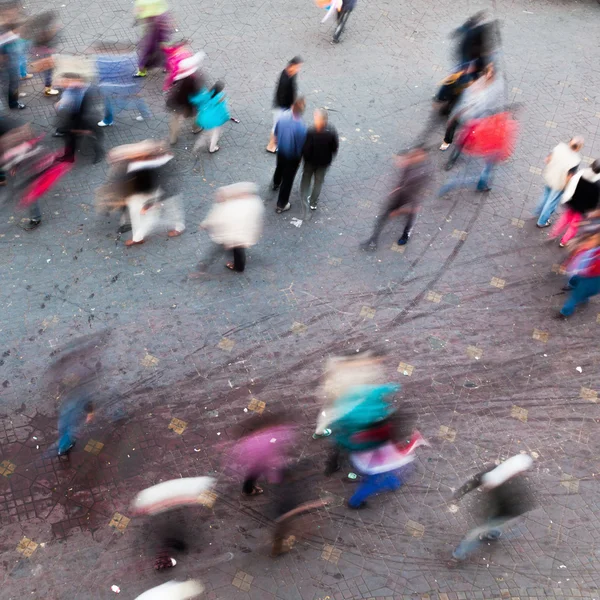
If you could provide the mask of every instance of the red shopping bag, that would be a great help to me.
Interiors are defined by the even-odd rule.
[[[478,119],[474,119],[466,123],[461,132],[460,141],[463,153],[478,157],[491,157],[497,162],[505,161],[513,154],[518,131],[518,124],[507,111]]]

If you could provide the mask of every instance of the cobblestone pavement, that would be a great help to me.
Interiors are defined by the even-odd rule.
[[[598,394],[600,384],[596,349],[600,312],[596,299],[566,323],[550,318],[561,303],[560,249],[535,227],[529,215],[541,191],[540,169],[548,149],[576,132],[585,135],[587,159],[599,156],[598,4],[594,1],[498,0],[487,6],[502,20],[509,100],[522,103],[520,144],[513,159],[498,171],[490,195],[459,192],[439,200],[433,194],[444,178],[441,156],[411,243],[402,253],[395,242],[398,231],[389,226],[377,254],[362,254],[356,247],[368,234],[380,202],[393,181],[392,153],[410,143],[422,128],[434,88],[449,66],[449,30],[485,3],[443,0],[438,2],[360,1],[340,45],[330,45],[331,32],[318,24],[323,13],[309,1],[179,2],[174,7],[180,35],[207,52],[210,77],[225,79],[237,124],[227,125],[218,154],[195,161],[189,151],[194,138],[188,130],[176,147],[176,163],[187,207],[188,231],[179,239],[156,236],[143,246],[127,249],[113,236],[117,224],[93,213],[93,191],[105,178],[106,166],[93,166],[85,150],[77,167],[43,203],[44,224],[33,234],[20,231],[11,219],[11,201],[6,196],[0,213],[2,426],[0,432],[1,598],[76,599],[113,598],[112,584],[128,599],[167,579],[198,576],[207,584],[206,599],[370,599],[597,598],[599,593]],[[342,505],[353,488],[340,477],[315,477],[315,495],[329,493],[337,499],[329,509],[312,517],[288,554],[275,561],[267,557],[272,493],[242,501],[237,483],[221,473],[218,443],[228,439],[254,398],[269,412],[284,407],[295,414],[305,433],[301,451],[320,471],[327,443],[309,438],[318,408],[315,392],[327,355],[376,343],[387,346],[389,379],[402,381],[401,398],[417,411],[420,429],[434,444],[421,453],[416,475],[400,492],[375,499],[368,509],[355,514]],[[269,134],[272,87],[286,60],[299,52],[307,61],[299,82],[310,108],[326,105],[342,139],[339,157],[329,173],[318,213],[303,216],[294,190],[294,210],[278,217],[267,189],[274,159],[263,151]],[[454,507],[450,492],[485,463],[522,451],[533,454],[537,508],[518,524],[517,530],[452,571],[446,565],[450,552],[473,520],[466,503]],[[106,327],[112,328],[99,418],[89,426],[68,463],[55,459],[56,405],[39,383],[53,349],[80,335]],[[212,473],[219,478],[217,503],[190,512],[188,525],[198,545],[166,576],[153,571],[144,520],[129,517],[129,504],[136,491],[163,479]],[[263,239],[249,254],[248,270],[238,276],[216,265],[204,281],[186,277],[210,243],[197,228],[218,186],[244,179],[260,183],[269,210]],[[55,5],[64,23],[64,50],[85,52],[99,39],[134,43],[129,2],[65,2]],[[155,119],[138,124],[130,112],[121,113],[107,135],[107,146],[167,134],[159,71],[143,82]],[[38,128],[50,130],[53,110],[38,78],[24,85],[29,114]],[[35,1],[27,9],[40,11],[49,4]],[[231,550],[233,560],[219,562]]]

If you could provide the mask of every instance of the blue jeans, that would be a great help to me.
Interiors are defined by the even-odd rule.
[[[492,173],[495,163],[491,161],[486,161],[483,169],[479,175],[468,175],[466,170],[458,174],[443,185],[438,192],[438,196],[442,196],[452,190],[458,188],[471,187],[475,185],[478,191],[483,191],[488,188]]]
[[[24,40],[20,40],[19,45],[19,76],[22,78],[26,77],[27,73],[28,52],[29,48],[29,43]]]
[[[114,111],[113,102],[110,97],[106,96],[104,98],[105,107],[105,111],[103,120],[107,125],[111,125],[114,121]],[[137,109],[145,120],[151,118],[151,114],[144,100],[140,96],[136,96],[132,99],[135,103]]]
[[[353,508],[357,508],[372,495],[387,491],[395,491],[401,487],[403,482],[395,471],[376,475],[365,475],[358,489],[348,502],[348,505]]]
[[[600,293],[600,277],[583,277],[578,275],[574,275],[569,280],[568,284],[571,288],[570,294],[560,311],[561,315],[568,316],[573,314],[577,306],[587,302],[589,298]]]
[[[546,186],[545,187],[543,193],[537,206],[534,212],[534,215],[539,217],[537,224],[541,226],[545,225],[555,211],[558,204],[563,193],[563,190],[558,191]]]

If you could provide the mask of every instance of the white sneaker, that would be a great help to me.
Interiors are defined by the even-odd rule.
[[[283,208],[276,207],[276,213],[281,214],[279,213],[285,212],[290,210],[291,206],[292,205],[288,202]]]
[[[100,127],[108,127],[113,125],[113,123],[108,123],[103,120],[102,120],[96,124]]]
[[[446,151],[449,148],[450,144],[445,142],[443,142],[440,146],[440,148],[438,148],[442,151]]]

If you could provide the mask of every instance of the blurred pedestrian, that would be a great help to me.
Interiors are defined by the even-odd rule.
[[[210,495],[216,481],[210,477],[189,477],[165,481],[145,489],[137,494],[133,501],[131,506],[133,514],[152,517],[148,524],[151,530],[147,537],[152,538],[152,550],[155,554],[154,569],[159,570],[173,568],[177,562],[173,555],[179,552],[184,552],[188,549],[189,531],[189,525],[186,518],[188,507],[202,505],[214,505],[214,498]]]
[[[494,466],[477,474],[456,491],[453,497],[457,500],[473,490],[478,489],[484,493],[479,496],[479,515],[481,524],[469,532],[453,552],[452,556],[455,561],[462,561],[475,551],[482,541],[493,541],[499,539],[506,524],[528,511],[533,507],[523,475],[534,463],[528,454],[519,454],[505,461],[498,466]]]
[[[401,169],[399,184],[389,195],[383,213],[377,217],[371,237],[360,246],[366,250],[377,250],[379,237],[385,225],[390,219],[400,215],[405,215],[405,226],[402,234],[398,241],[398,245],[405,245],[410,240],[423,189],[427,183],[432,173],[431,161],[428,152],[424,146],[416,146],[396,158],[396,165]]]
[[[273,153],[277,152],[277,142],[275,136],[275,128],[278,121],[284,111],[290,110],[296,99],[297,93],[296,75],[300,72],[303,62],[298,55],[289,61],[285,69],[281,72],[273,101],[273,126],[269,142],[266,148],[268,152]]]
[[[486,15],[484,11],[480,11],[471,17],[462,25],[453,32],[453,37],[458,39],[456,50],[456,60],[459,65],[466,65],[474,63],[483,63],[488,60],[494,49],[495,40],[493,34],[495,23],[491,22],[485,22]]]
[[[210,90],[204,89],[198,94],[190,98],[190,102],[196,106],[197,111],[196,126],[202,130],[198,139],[194,146],[194,151],[198,151],[208,146],[209,153],[215,153],[220,149],[218,143],[223,125],[230,120],[230,116],[227,103],[227,98],[223,90],[225,85],[218,80]]]
[[[455,134],[460,126],[471,120],[491,115],[500,111],[505,100],[505,87],[503,78],[498,76],[494,63],[489,62],[486,67],[481,77],[465,89],[450,114],[443,141],[440,147],[442,151],[447,150],[454,139]],[[452,167],[460,155],[461,147],[455,147],[447,164],[447,169]]]
[[[150,233],[160,229],[166,229],[168,237],[176,237],[181,235],[185,229],[184,214],[174,175],[169,176],[173,155],[166,150],[164,141],[146,140],[142,142],[113,148],[108,155],[108,161],[112,165],[111,180],[108,185],[103,187],[99,194],[99,208],[118,209],[126,206],[131,220],[132,238],[124,243],[127,247],[143,244]],[[122,221],[122,226],[127,223]]]
[[[350,460],[362,477],[357,489],[348,502],[349,508],[356,509],[364,508],[369,497],[382,492],[398,490],[406,481],[409,475],[413,471],[412,464],[416,458],[415,452],[418,447],[430,445],[418,431],[414,431],[408,443],[400,442],[398,432],[394,431],[393,423],[386,422],[376,423],[355,435],[356,442],[371,443],[371,448],[351,453]]]
[[[90,139],[94,147],[94,163],[98,163],[104,157],[104,151],[102,145],[102,135],[97,126],[97,115],[93,114],[97,92],[80,73],[65,73],[61,78],[64,91],[60,101],[56,105],[59,120],[59,124],[54,135],[65,138],[65,145],[64,154],[58,160],[66,162],[74,162],[78,142],[85,137]]]
[[[550,219],[557,207],[567,184],[578,168],[581,162],[581,151],[584,141],[582,137],[575,136],[568,143],[560,142],[545,159],[546,166],[543,174],[545,185],[543,193],[533,215],[538,216],[537,227],[542,228],[550,226]]]
[[[302,202],[308,202],[311,210],[316,210],[319,197],[327,171],[338,151],[339,145],[338,135],[335,129],[328,125],[328,112],[324,109],[316,109],[314,113],[314,124],[307,132],[303,150],[304,168],[301,181],[300,191]],[[314,186],[309,195],[310,187],[314,177]]]
[[[280,483],[288,464],[293,445],[297,436],[296,428],[290,420],[280,415],[270,415],[263,417],[254,417],[245,424],[245,432],[227,454],[228,469],[243,478],[242,491],[242,496],[254,496],[262,494],[263,490],[257,482],[263,477],[272,483]]]
[[[350,14],[356,6],[358,0],[342,0],[342,4],[337,14],[337,21],[335,29],[333,36],[333,42],[338,43],[345,26]]]
[[[560,202],[564,210],[553,227],[550,233],[551,238],[555,238],[563,234],[560,240],[560,246],[564,247],[576,234],[578,225],[587,214],[597,209],[600,202],[600,159],[596,159],[591,166],[583,169],[573,175],[565,189]]]
[[[134,9],[135,20],[141,22],[144,27],[144,33],[139,43],[139,56],[138,69],[133,77],[146,77],[148,68],[160,65],[164,61],[163,50],[163,45],[167,43],[172,32],[172,26],[170,17],[168,13],[168,6],[166,0],[135,0]]]
[[[275,503],[275,526],[272,539],[271,557],[275,558],[291,548],[290,540],[296,537],[291,532],[299,533],[299,527],[302,517],[328,505],[331,501],[330,497],[316,497],[320,487],[319,473],[314,470],[312,461],[301,459],[290,463],[283,471],[281,480],[277,486],[277,493]]]
[[[2,62],[3,71],[7,79],[7,96],[9,109],[23,109],[27,107],[19,101],[19,93],[21,41],[18,32],[23,20],[20,8],[16,3],[11,2],[0,8],[0,59]]]
[[[200,266],[201,271],[197,275],[202,274],[224,248],[233,251],[233,261],[225,264],[228,269],[238,272],[244,272],[246,263],[246,249],[256,244],[261,234],[264,209],[263,203],[258,194],[258,188],[254,183],[242,182],[217,189],[216,200],[211,210],[201,225],[202,228],[208,230],[209,234],[215,245],[210,255]]]
[[[104,101],[104,115],[97,127],[109,127],[113,125],[115,112],[134,106],[139,113],[135,120],[140,121],[150,118],[151,114],[141,94],[139,80],[132,80],[131,73],[137,62],[135,55],[112,56],[108,55],[99,55],[96,59],[96,65],[98,73],[98,87]]]
[[[568,317],[573,314],[577,306],[588,302],[589,298],[600,293],[600,241],[599,222],[596,217],[595,228],[596,232],[585,236],[580,240],[575,240],[567,268],[569,279],[565,290],[569,292],[568,297],[560,311],[559,317]]]
[[[291,110],[284,113],[278,121],[275,127],[275,137],[277,141],[277,160],[276,167],[273,177],[272,189],[279,192],[276,210],[278,214],[287,211],[291,208],[289,200],[295,177],[301,161],[307,130],[302,117],[305,109],[304,97],[300,97],[294,103]]]
[[[44,82],[44,95],[50,97],[54,97],[59,95],[59,90],[53,88],[53,73],[52,56],[55,52],[55,48],[58,40],[57,35],[59,31],[59,27],[57,21],[57,14],[53,11],[46,11],[29,19],[25,24],[23,28],[23,36],[31,47],[31,53],[35,60],[32,64],[32,70],[35,66],[35,72],[41,72]]]
[[[205,54],[201,53],[192,54],[182,44],[164,49],[167,56],[167,76],[162,90],[167,92],[166,106],[171,113],[169,124],[169,140],[171,145],[176,145],[182,121],[188,118],[193,118],[194,123],[192,129],[194,133],[199,133],[200,129],[196,124],[197,109],[191,99],[196,96],[204,86],[204,76],[200,70]]]

